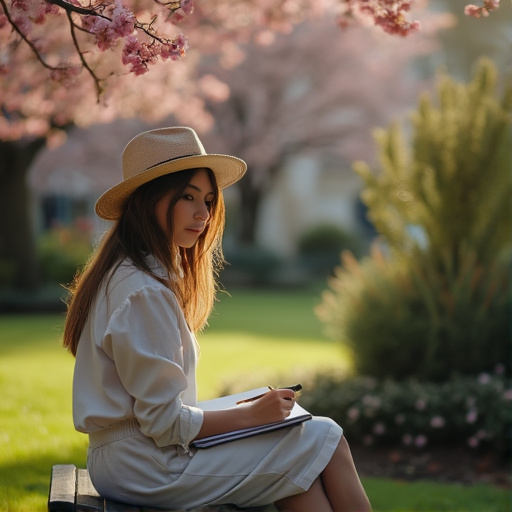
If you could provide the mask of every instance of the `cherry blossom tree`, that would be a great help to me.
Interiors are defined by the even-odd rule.
[[[214,147],[216,151],[239,155],[246,160],[251,171],[238,185],[243,206],[238,215],[241,224],[239,239],[249,245],[254,244],[260,204],[287,162],[300,155],[314,155],[321,161],[348,169],[354,159],[367,158],[371,151],[373,126],[386,124],[391,116],[412,106],[420,89],[428,85],[413,68],[413,61],[420,55],[428,54],[437,48],[435,36],[438,30],[451,24],[451,17],[426,13],[422,17],[429,20],[428,29],[410,36],[406,45],[396,38],[363,27],[353,27],[342,37],[337,37],[337,29],[326,17],[298,25],[290,34],[267,34],[267,44],[252,43],[243,47],[244,61],[235,67],[199,63],[199,70],[203,77],[197,81],[204,91],[217,90],[218,94],[206,100],[206,107],[217,121],[207,147]],[[318,51],[328,46],[330,51]],[[228,85],[224,90],[218,84]]]
[[[318,0],[314,2],[303,0],[175,0],[0,0],[0,102],[2,114],[0,118],[0,217],[10,220],[0,230],[0,277],[9,276],[15,286],[33,286],[37,278],[31,223],[25,179],[32,160],[44,144],[58,144],[72,125],[84,126],[117,118],[137,116],[149,121],[158,120],[172,113],[185,123],[192,122],[199,129],[206,129],[214,120],[205,110],[197,84],[189,79],[201,55],[216,55],[218,59],[236,61],[238,45],[263,37],[271,31],[290,32],[293,26],[307,18],[328,14],[335,25],[373,23],[389,33],[405,36],[419,30],[419,22],[409,17],[413,0]]]

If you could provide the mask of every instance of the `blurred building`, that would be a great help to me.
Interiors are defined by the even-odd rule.
[[[105,222],[94,214],[94,206],[97,199],[105,190],[117,183],[122,175],[121,155],[125,145],[134,135],[149,128],[139,122],[123,120],[109,125],[101,125],[88,129],[77,129],[70,133],[65,144],[55,149],[43,151],[32,167],[29,178],[35,205],[35,221],[39,234],[58,226],[72,227],[78,223],[89,222],[95,234],[105,230]],[[313,158],[301,157],[289,161],[272,190],[265,198],[257,224],[257,245],[285,258],[293,256],[296,251],[297,240],[307,231],[322,225],[338,226],[342,231],[359,233],[365,230],[364,214],[359,200],[360,180],[348,165],[344,169],[332,163],[321,162]],[[226,190],[225,195],[229,215],[230,204],[236,212],[237,195],[236,186]],[[236,245],[236,236],[227,231],[226,244]]]

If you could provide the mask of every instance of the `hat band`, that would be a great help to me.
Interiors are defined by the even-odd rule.
[[[151,169],[169,162],[183,158],[187,158],[195,156],[205,156],[207,155],[197,154],[187,154],[189,155],[184,155],[176,157],[171,158],[167,160],[160,162],[146,169],[146,170],[150,170]]]

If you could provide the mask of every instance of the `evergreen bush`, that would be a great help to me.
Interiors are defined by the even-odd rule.
[[[308,269],[314,273],[324,275],[332,272],[333,268],[338,264],[340,252],[344,250],[350,250],[356,253],[360,251],[361,242],[353,235],[347,232],[336,225],[324,223],[312,227],[304,232],[299,238],[297,246],[300,260]]]
[[[45,282],[50,283],[56,283],[67,285],[71,282],[78,269],[86,263],[92,250],[90,230],[80,226],[68,227],[62,226],[56,227],[40,236],[38,240],[38,254]]]
[[[375,175],[366,164],[359,163],[354,167],[364,180],[363,198],[369,209],[369,215],[381,237],[384,249],[374,249],[370,255],[359,262],[346,254],[336,270],[317,312],[331,334],[352,349],[357,371],[379,378],[403,379],[413,376],[426,380],[442,381],[457,375],[475,375],[503,363],[507,375],[511,375],[511,325],[510,258],[512,225],[511,134],[512,89],[508,88],[497,98],[497,74],[493,64],[483,60],[469,85],[461,85],[446,76],[439,82],[437,104],[427,96],[421,98],[418,110],[412,117],[410,149],[399,125],[377,132],[381,172]]]

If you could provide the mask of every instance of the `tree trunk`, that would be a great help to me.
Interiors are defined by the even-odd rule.
[[[251,179],[242,179],[239,183],[241,195],[240,224],[240,235],[239,239],[241,244],[245,246],[256,246],[256,231],[258,220],[259,209],[263,197],[263,193],[261,189],[251,183]]]
[[[11,287],[23,289],[35,289],[39,283],[39,273],[35,239],[32,218],[30,210],[30,193],[27,184],[27,176],[29,168],[38,152],[45,143],[45,139],[37,139],[30,142],[16,141],[0,141],[0,177],[1,181],[0,194],[0,287]]]

